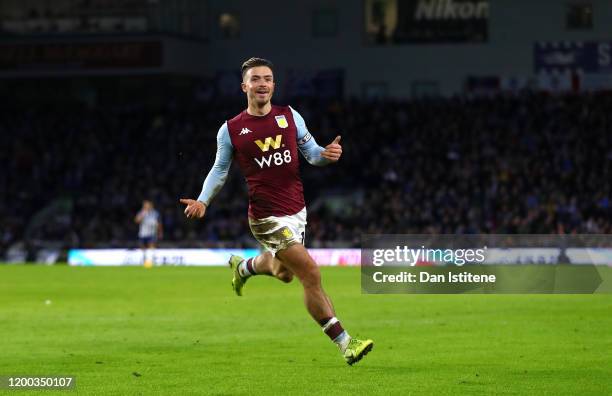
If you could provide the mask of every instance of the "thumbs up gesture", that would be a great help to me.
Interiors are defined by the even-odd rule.
[[[340,142],[341,137],[339,134],[330,144],[325,147],[325,150],[321,154],[322,157],[332,162],[336,162],[339,160],[342,153],[342,148]]]

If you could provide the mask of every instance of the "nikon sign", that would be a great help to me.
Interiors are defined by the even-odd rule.
[[[489,6],[488,1],[464,1],[442,0],[419,0],[415,12],[415,20],[419,21],[424,20],[448,20],[457,19],[461,20],[480,19],[488,20],[489,10]]]
[[[429,43],[468,42],[486,42],[488,37],[489,0],[410,0],[398,2],[398,27],[395,39],[400,42],[415,43]]]

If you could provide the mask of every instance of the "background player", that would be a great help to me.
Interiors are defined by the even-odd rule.
[[[161,222],[159,218],[159,213],[155,210],[152,202],[148,200],[144,200],[141,209],[135,217],[134,220],[139,226],[139,233],[138,233],[141,249],[143,249],[143,264],[147,267],[151,266],[152,262],[149,256],[149,249],[155,249],[157,240],[162,238],[163,231]]]
[[[273,106],[270,101],[275,88],[272,63],[262,58],[251,58],[242,64],[242,90],[247,95],[248,108],[222,125],[217,136],[217,152],[215,162],[204,182],[202,191],[197,200],[181,198],[181,203],[186,204],[185,213],[188,218],[202,218],[208,206],[225,182],[233,157],[237,160],[247,181],[249,193],[249,225],[254,236],[267,251],[248,261],[234,255],[230,260],[230,266],[234,269],[233,287],[237,295],[241,295],[244,284],[250,276],[262,274],[273,276],[284,282],[290,282],[296,275],[303,285],[305,305],[311,316],[321,325],[323,330],[339,347],[348,364],[352,364],[359,360],[373,348],[372,340],[360,340],[351,338],[337,319],[331,301],[322,288],[319,268],[303,245],[305,233],[306,215],[302,184],[299,173],[298,149],[312,165],[322,166],[339,161],[342,152],[339,135],[325,148],[320,147],[309,132],[301,115],[289,106]]]

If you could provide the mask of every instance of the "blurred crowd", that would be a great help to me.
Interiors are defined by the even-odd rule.
[[[344,152],[340,162],[322,169],[303,163],[302,171],[309,213],[306,240],[308,246],[357,246],[363,233],[611,233],[612,129],[612,94],[552,97],[547,95],[527,94],[515,97],[367,101],[355,100],[320,102],[313,100],[297,100],[290,104],[301,113],[319,144],[324,146],[341,133]],[[179,197],[198,197],[203,181],[214,160],[217,131],[222,122],[244,109],[243,102],[171,103],[158,109],[139,105],[25,108],[7,106],[0,110],[0,220],[0,249],[20,240],[54,240],[73,247],[137,245],[137,226],[132,221],[144,198],[153,201],[163,220],[165,242],[183,246],[255,246],[248,227],[246,185],[235,163],[223,191],[214,199],[204,221],[185,220]]]

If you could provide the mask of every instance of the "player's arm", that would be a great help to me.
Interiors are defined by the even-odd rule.
[[[342,153],[342,149],[339,143],[340,141],[340,136],[336,137],[333,142],[328,145],[324,148],[318,145],[315,139],[310,133],[303,118],[297,111],[290,107],[292,112],[297,131],[297,141],[299,150],[308,162],[313,165],[320,166],[324,166],[339,160]]]
[[[136,216],[135,216],[134,220],[136,224],[140,224],[141,223],[144,216],[144,213],[141,209],[141,212],[140,210]]]
[[[181,199],[180,202],[187,205],[184,212],[188,218],[194,217],[199,218],[203,217],[207,208],[214,197],[221,189],[226,181],[233,157],[233,148],[229,134],[227,123],[224,123],[219,130],[217,136],[217,149],[215,161],[203,184],[202,190],[197,200],[189,199]]]

